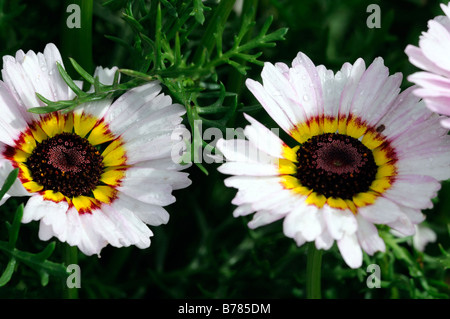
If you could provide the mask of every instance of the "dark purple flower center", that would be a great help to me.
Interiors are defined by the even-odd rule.
[[[364,145],[359,140],[346,135],[333,133],[327,133],[320,135],[314,136],[304,143],[297,152],[297,158],[298,160],[296,177],[301,181],[302,185],[306,186],[314,191],[327,197],[336,197],[344,199],[350,199],[358,193],[368,191],[370,186],[375,179],[377,169],[372,152]]]
[[[91,191],[98,185],[103,169],[103,158],[97,149],[86,139],[72,133],[61,133],[38,144],[26,162],[26,164],[30,170],[33,180],[44,187],[44,190],[51,190],[59,192],[68,197],[74,197],[82,195],[90,195]]]

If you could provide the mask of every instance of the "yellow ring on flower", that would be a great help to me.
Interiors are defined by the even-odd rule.
[[[4,153],[6,158],[10,159],[14,167],[19,169],[19,178],[27,191],[31,193],[39,192],[44,199],[56,202],[66,201],[77,209],[79,213],[90,212],[94,207],[99,206],[103,203],[108,204],[112,202],[116,197],[117,192],[116,187],[120,185],[121,181],[124,177],[127,166],[126,162],[127,158],[126,153],[122,139],[113,135],[109,129],[107,124],[93,116],[85,113],[51,113],[41,117],[41,119],[31,124],[27,130],[20,135],[16,142],[15,147],[8,146]],[[100,184],[93,189],[91,196],[80,195],[80,196],[69,197],[57,191],[46,189],[38,183],[34,181],[30,170],[26,164],[27,160],[33,152],[38,144],[61,133],[72,133],[88,140],[94,147],[103,144],[108,146],[101,152],[103,165],[103,170],[100,176]]]
[[[345,199],[331,196],[327,197],[302,184],[298,178],[294,176],[297,172],[297,152],[301,146],[291,148],[285,144],[283,147],[282,154],[284,158],[279,160],[278,169],[282,186],[299,195],[306,197],[305,203],[321,208],[326,204],[331,207],[344,210],[348,209],[356,214],[359,207],[363,207],[374,203],[377,197],[381,196],[386,190],[390,188],[397,174],[395,153],[389,143],[381,133],[374,128],[367,126],[360,119],[351,117],[342,117],[338,119],[332,117],[316,118],[304,123],[297,125],[289,134],[302,145],[312,137],[326,133],[336,133],[346,135],[358,140],[371,151],[377,168],[376,175],[368,190],[353,195],[352,199]]]

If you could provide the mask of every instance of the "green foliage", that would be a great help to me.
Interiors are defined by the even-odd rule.
[[[120,69],[119,72],[132,78],[120,85],[117,80],[110,86],[101,84],[83,69],[73,58],[69,60],[78,75],[94,87],[94,92],[88,93],[79,88],[69,74],[58,64],[58,69],[64,80],[77,96],[72,101],[51,101],[41,95],[37,96],[48,106],[29,109],[35,113],[44,113],[56,111],[70,111],[80,104],[113,96],[147,81],[159,80],[169,91],[170,95],[186,106],[189,125],[194,130],[194,121],[201,121],[209,126],[224,129],[239,107],[236,98],[232,107],[228,108],[221,107],[221,102],[230,95],[219,81],[219,69],[225,65],[230,65],[244,77],[249,67],[247,63],[262,65],[262,61],[258,60],[262,53],[262,48],[275,46],[276,42],[284,39],[287,29],[282,28],[269,33],[273,18],[267,18],[257,34],[253,36],[255,11],[254,6],[247,6],[247,10],[242,13],[242,21],[238,27],[229,24],[228,19],[236,0],[223,0],[213,9],[204,5],[202,1],[153,1],[149,3],[142,1],[127,1],[122,17],[134,34],[133,43],[128,43],[126,39],[122,39],[112,36],[107,37],[125,48],[135,59],[135,69]],[[200,105],[199,101],[202,97],[216,95],[218,100],[210,105]],[[200,115],[204,114],[224,114],[220,119],[206,119]],[[123,2],[107,1],[104,6],[118,7]],[[205,22],[207,25],[204,33],[199,32]],[[205,19],[204,11],[212,11]],[[206,172],[203,166],[198,166]]]

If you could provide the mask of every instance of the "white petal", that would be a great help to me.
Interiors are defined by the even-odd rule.
[[[99,82],[105,85],[111,85],[113,84],[115,75],[118,70],[118,67],[106,68],[104,68],[100,66],[99,66],[95,68],[94,77],[98,77],[99,78]]]
[[[16,100],[13,96],[10,91],[4,83],[0,81],[0,111],[2,115],[0,118],[0,141],[7,144],[11,146],[15,146],[15,140],[17,140],[20,135],[28,126],[26,120],[30,118],[30,117],[25,110],[25,108],[19,105]]]
[[[353,213],[348,210],[341,210],[332,208],[326,204],[322,209],[324,218],[328,231],[332,238],[338,240],[342,238],[346,234],[352,234],[356,232],[357,227],[357,223]]]
[[[70,99],[74,97],[74,93],[67,85],[60,75],[59,71],[57,67],[57,62],[62,66],[64,66],[62,58],[58,49],[54,44],[51,43],[46,45],[43,55],[44,55],[45,63],[44,68],[46,67],[49,78],[49,82],[53,84],[54,91],[54,95],[53,97],[54,101],[61,100],[65,100]],[[50,99],[52,97],[47,97]]]
[[[154,184],[165,184],[170,185],[174,189],[179,189],[184,188],[188,186],[192,183],[188,177],[188,173],[183,172],[164,170],[160,169],[137,167],[129,167],[125,172],[125,177],[127,180],[137,184],[141,183],[142,184],[146,183],[149,181]]]
[[[168,131],[172,131],[178,127],[185,127],[181,123],[183,119],[181,116],[186,112],[183,106],[175,103],[164,108],[154,111],[148,116],[146,116],[140,112],[135,113],[136,117],[130,125],[126,127],[125,123],[121,123],[122,127],[119,132],[126,141],[131,141],[144,135],[155,132]]]
[[[248,227],[252,229],[269,224],[278,220],[284,217],[284,216],[279,214],[275,214],[270,211],[262,210],[257,212],[253,215],[253,219],[248,223]]]
[[[326,250],[330,249],[334,242],[334,240],[326,229],[320,235],[316,237],[315,244],[316,248],[319,249]]]
[[[102,248],[107,245],[107,241],[95,231],[98,230],[103,230],[106,228],[99,228],[91,221],[95,218],[88,213],[80,215],[75,208],[70,208],[67,213],[67,243],[72,246],[77,246],[84,254],[89,256],[94,254],[99,255]],[[58,233],[54,235],[58,238]]]
[[[111,130],[117,134],[121,134],[125,129],[129,127],[140,118],[147,117],[143,115],[146,114],[169,105],[171,101],[165,102],[161,99],[163,96],[156,102],[164,102],[162,103],[155,103],[155,99],[162,89],[158,82],[151,82],[132,89],[123,94],[114,102],[105,115],[105,120],[109,125]]]
[[[357,238],[356,233],[351,235],[346,235],[341,239],[337,241],[337,245],[342,256],[344,260],[348,266],[354,269],[361,267],[363,259],[362,251]]]
[[[150,229],[146,226],[144,222],[137,217],[134,213],[117,203],[113,203],[113,205],[109,206],[105,206],[102,210],[104,209],[107,215],[113,222],[116,226],[117,230],[122,236],[120,245],[123,246],[136,245],[137,247],[142,249],[150,246],[150,238],[153,234]]]
[[[282,148],[284,143],[280,139],[277,134],[267,128],[247,114],[244,114],[245,118],[253,125],[245,126],[244,133],[250,142],[265,153],[270,155],[274,157],[282,158]]]
[[[316,207],[312,205],[305,205],[299,207],[292,212],[286,216],[283,222],[283,227],[284,233],[287,237],[294,238],[297,233],[301,233],[302,237],[308,241],[312,241],[316,239],[322,232],[324,228],[324,222],[321,215]]]
[[[169,130],[167,131],[157,132],[143,136],[127,142],[123,145],[127,152],[127,163],[132,164],[136,164],[140,162],[152,160],[165,158],[172,155],[172,147],[176,142],[173,138],[174,130]],[[178,129],[184,128],[184,126],[180,126]]]
[[[284,190],[280,183],[279,177],[268,177],[246,176],[233,176],[228,178],[224,180],[226,187],[232,187],[240,189],[236,196],[231,202],[236,205],[240,205],[246,203],[255,203],[268,197],[272,197],[274,195]]]
[[[279,175],[278,169],[276,165],[265,164],[257,163],[233,162],[228,162],[221,165],[218,169],[218,171],[224,174],[235,175],[260,176],[274,176]]]
[[[416,249],[423,252],[425,250],[425,246],[429,243],[435,242],[437,240],[437,236],[435,232],[430,228],[425,226],[419,225],[420,226],[416,226],[416,233],[413,237],[413,244]]]
[[[302,246],[307,240],[304,238],[300,232],[297,232],[294,236],[293,238],[296,243],[298,247]]]
[[[23,185],[18,177],[14,182],[13,184],[10,188],[7,193],[10,196],[28,196],[32,195],[23,187]],[[0,164],[0,185],[4,185],[3,184],[7,177],[13,170],[14,169],[10,161],[9,160],[7,161],[1,161]]]
[[[138,182],[138,183],[128,180],[124,180],[121,185],[117,187],[118,190],[126,194],[131,197],[149,204],[152,204],[164,206],[174,203],[176,201],[175,197],[171,194],[172,188],[168,185],[162,185],[147,183],[146,188],[142,187],[142,183]]]
[[[121,193],[118,201],[117,206],[124,207],[135,214],[138,217],[145,223],[153,226],[157,226],[168,223],[169,219],[169,215],[167,211],[159,205],[149,204],[135,199],[122,193]]]
[[[271,165],[277,163],[277,159],[271,156],[266,153],[255,147],[255,144],[243,139],[233,139],[229,140],[219,139],[216,144],[216,148],[224,155],[227,161],[243,162],[250,163],[269,164]]]
[[[255,212],[255,210],[253,209],[251,204],[244,204],[239,206],[233,211],[233,215],[234,217],[245,216],[251,214]]]
[[[367,254],[372,255],[377,251],[385,252],[385,244],[382,238],[379,236],[377,228],[371,223],[366,220],[361,216],[357,213],[356,217],[358,225],[357,237],[362,248]]]

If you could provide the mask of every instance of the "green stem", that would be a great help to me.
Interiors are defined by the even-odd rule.
[[[66,267],[67,267],[72,264],[78,264],[78,248],[75,246],[71,246],[65,242],[64,246],[63,253],[64,262]],[[63,298],[68,299],[78,299],[78,288],[69,288],[67,284],[66,278],[64,278],[63,283]]]
[[[314,241],[308,244],[307,261],[306,279],[307,299],[321,299],[321,269],[322,257],[323,251],[316,249]]]

